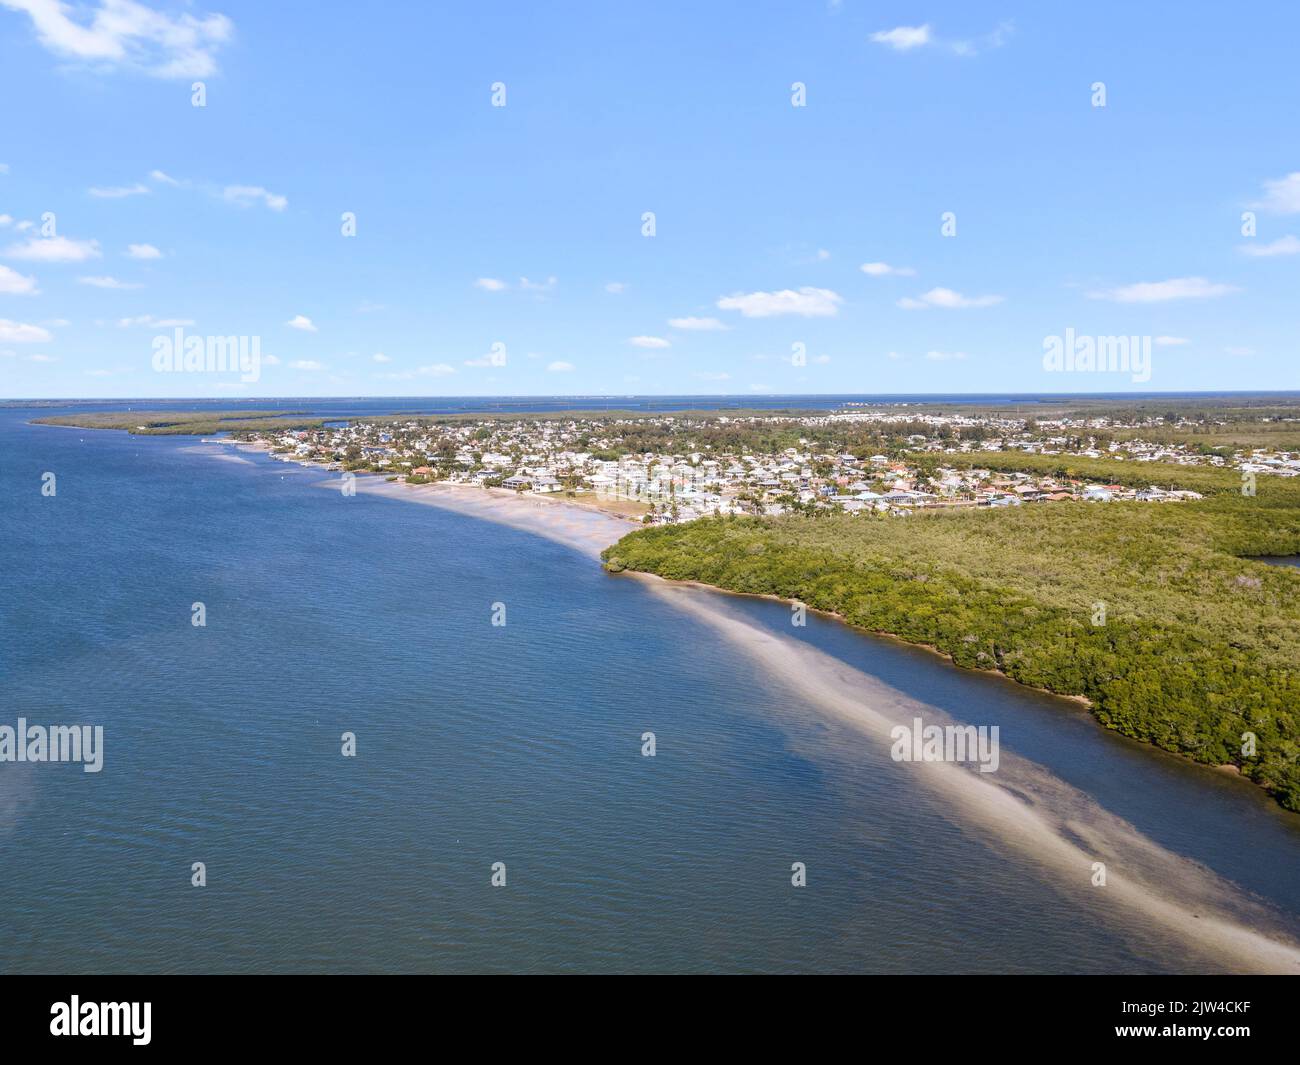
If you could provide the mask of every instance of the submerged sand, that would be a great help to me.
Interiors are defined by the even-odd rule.
[[[998,772],[984,775],[952,762],[917,762],[901,767],[916,774],[915,780],[940,798],[953,818],[979,831],[984,841],[1031,864],[1076,906],[1128,932],[1135,942],[1186,956],[1192,966],[1248,972],[1300,974],[1300,946],[1288,936],[1274,910],[1211,870],[1162,846],[1038,764],[1003,752]],[[799,700],[853,728],[868,743],[889,750],[891,729],[921,716],[928,725],[954,723],[948,715],[806,643],[756,625],[729,608],[726,594],[641,574],[626,574],[666,601],[709,626]],[[445,485],[409,486],[372,477],[358,477],[357,492],[410,500],[509,525],[564,543],[592,557],[636,527],[636,523],[555,500]],[[1093,886],[1096,862],[1106,863],[1106,886]],[[337,476],[321,485],[334,488],[342,482]]]

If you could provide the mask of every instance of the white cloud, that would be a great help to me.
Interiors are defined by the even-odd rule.
[[[318,330],[312,321],[306,316],[299,314],[290,319],[284,324],[289,327],[297,330],[309,332],[317,332]]]
[[[524,291],[548,292],[554,289],[558,283],[558,279],[554,276],[550,276],[543,282],[535,282],[531,281],[526,277],[520,277],[519,286]]]
[[[667,320],[671,328],[687,331],[721,331],[731,328],[715,317],[680,317]]]
[[[85,5],[74,7],[59,0],[0,0],[0,6],[28,14],[41,44],[60,56],[89,62],[100,68],[131,67],[162,78],[206,77],[218,70],[214,53],[233,36],[233,23],[221,13],[196,17],[185,13],[174,17],[132,0],[101,0],[95,9]]]
[[[45,354],[34,354],[25,357],[27,361],[38,363],[52,363],[58,361],[56,357]]]
[[[630,337],[627,342],[632,346],[644,349],[665,349],[671,346],[669,341],[663,338],[655,336],[647,336],[646,335]]]
[[[285,196],[271,193],[263,187],[257,186],[243,186],[234,185],[223,188],[222,196],[226,201],[242,206],[249,206],[260,202],[270,209],[276,211],[283,211],[287,206],[287,200]]]
[[[13,223],[13,217],[7,214],[0,214],[0,227],[7,227]]]
[[[478,279],[474,282],[475,286],[486,291],[495,292],[503,291],[508,288],[508,284],[502,280],[484,277]]]
[[[575,370],[575,365],[567,361],[557,360],[549,363],[546,368],[548,372],[571,372]]]
[[[4,253],[5,257],[22,260],[46,262],[78,262],[101,257],[98,241],[94,240],[77,241],[64,237],[33,237],[25,244],[11,245]]]
[[[915,276],[916,270],[910,267],[896,267],[883,262],[864,263],[860,267],[861,271],[873,277],[893,275],[898,276]]]
[[[771,386],[765,384],[751,383],[749,387],[751,392],[762,393],[767,393],[772,391]]]
[[[1292,235],[1287,235],[1267,244],[1249,244],[1241,245],[1240,249],[1243,254],[1256,257],[1269,257],[1295,254],[1300,253],[1300,239]]]
[[[16,322],[6,319],[0,319],[0,342],[15,343],[42,343],[49,342],[53,339],[51,334],[45,329],[40,326]]]
[[[947,288],[935,287],[917,298],[905,297],[896,302],[899,307],[912,310],[932,307],[950,309],[982,308],[995,305],[1003,301],[1004,297],[997,295],[988,295],[976,297],[968,297]]]
[[[1263,181],[1265,192],[1264,199],[1251,204],[1251,207],[1279,214],[1300,214],[1300,170],[1289,174],[1282,178]]]
[[[709,381],[721,381],[730,380],[731,374],[724,372],[699,372],[692,375],[696,378]]]
[[[162,258],[163,254],[159,249],[150,244],[129,244],[126,254],[129,258],[141,260],[153,260]]]
[[[138,195],[145,195],[150,194],[151,190],[143,184],[138,183],[130,186],[106,187],[91,187],[88,191],[90,195],[97,198],[112,199],[118,199]]]
[[[142,287],[140,283],[126,282],[110,276],[86,276],[78,279],[79,283],[99,288],[118,290],[137,289]]]
[[[817,364],[829,364],[831,361],[831,356],[824,354],[818,356],[812,361]]]
[[[167,318],[158,318],[147,314],[134,317],[125,317],[118,320],[117,325],[123,328],[138,326],[146,326],[156,328],[175,328],[192,326],[196,324],[193,319]]]
[[[318,371],[324,369],[323,363],[313,360],[296,360],[289,364],[294,369],[306,371]]]
[[[1185,345],[1189,342],[1188,338],[1164,335],[1154,337],[1155,346],[1180,346]]]
[[[612,294],[621,294],[625,292],[628,287],[626,283],[622,282],[607,282],[604,287],[605,291]]]
[[[375,353],[372,357],[372,361],[380,364],[389,363],[392,361],[390,357],[382,353]]]
[[[39,293],[36,278],[22,275],[8,266],[0,265],[0,294],[13,295],[34,295]]]
[[[160,170],[156,169],[151,171],[149,175],[150,179],[156,182],[172,186],[178,186],[182,183]]]
[[[988,33],[980,37],[968,39],[940,39],[932,33],[929,24],[913,27],[901,26],[885,31],[877,31],[870,36],[871,41],[901,52],[909,51],[916,48],[932,46],[959,56],[968,57],[976,56],[983,51],[995,49],[1003,46],[1014,30],[1013,22],[1004,22]]]
[[[887,31],[878,31],[872,34],[870,38],[873,42],[883,44],[897,51],[905,51],[931,43],[931,32],[928,23],[915,27],[900,26]]]
[[[1145,282],[1089,293],[1090,298],[1125,303],[1146,303],[1188,299],[1202,299],[1215,298],[1238,290],[1234,285],[1212,282],[1200,277],[1186,277],[1157,282]]]
[[[720,298],[716,304],[722,310],[738,310],[744,317],[757,318],[784,315],[796,315],[806,317],[831,317],[837,314],[842,297],[830,290],[805,286],[796,291],[787,289],[774,292],[756,292]]]
[[[960,351],[952,352],[937,351],[933,350],[926,353],[925,358],[932,361],[944,361],[963,360],[967,358],[967,354]]]

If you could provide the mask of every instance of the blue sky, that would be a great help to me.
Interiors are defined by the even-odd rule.
[[[88,397],[1191,390],[1297,388],[1300,260],[1299,8],[1274,4],[744,2],[740,3],[306,3],[0,0],[0,396]],[[154,371],[152,342],[180,324],[186,334],[260,337],[261,377]],[[1151,337],[1151,375],[1046,372],[1044,342],[1065,333]],[[342,213],[356,214],[356,236],[342,235]],[[205,84],[206,107],[192,106],[193,82]],[[956,236],[941,234],[944,212],[956,215]],[[791,106],[794,83],[806,86],[806,106]],[[505,84],[505,107],[493,106],[493,83]],[[1256,235],[1241,234],[1246,211],[1255,213]],[[643,213],[654,212],[655,235],[643,236]]]

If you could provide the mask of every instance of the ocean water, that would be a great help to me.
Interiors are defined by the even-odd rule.
[[[102,724],[105,768],[0,763],[0,969],[7,972],[698,972],[1174,972],[1213,968],[1202,952],[1143,930],[998,842],[786,682],[767,676],[709,625],[636,579],[607,575],[587,555],[525,531],[402,500],[321,490],[322,472],[171,438],[28,425],[32,410],[0,410],[0,723]],[[1300,823],[1248,785],[1108,734],[1072,704],[954,668],[931,655],[815,617],[795,631],[782,604],[698,592],[744,623],[803,644],[962,720],[1001,725],[1004,749],[1042,766],[1162,847],[1225,879],[1252,913],[1263,907],[1286,934],[1300,935]],[[791,887],[791,863],[806,863],[808,887]],[[341,757],[343,732],[356,733],[358,757]],[[657,757],[641,757],[643,732],[656,733]],[[191,887],[192,863],[206,863],[207,886]],[[40,495],[44,472],[57,474],[57,496]],[[506,886],[490,885],[495,862],[506,863]],[[493,603],[505,603],[507,625],[491,625]],[[191,625],[193,603],[205,605],[206,627]]]

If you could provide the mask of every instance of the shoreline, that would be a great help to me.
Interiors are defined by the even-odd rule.
[[[435,489],[456,494],[461,490],[471,490],[497,500],[496,506],[479,507],[466,495],[469,506],[448,508],[532,531],[552,539],[558,539],[586,553],[592,553],[593,542],[590,538],[568,541],[547,527],[548,523],[524,520],[523,515],[530,511],[537,517],[537,506],[563,507],[595,514],[626,527],[612,530],[616,535],[614,540],[594,552],[598,560],[605,549],[613,547],[623,535],[642,527],[641,522],[569,499],[517,493],[507,489],[482,488],[474,485],[433,482],[422,485],[409,485],[402,481],[387,481],[386,475],[367,472],[358,477],[357,485],[376,481],[390,487],[410,490]],[[1170,751],[1107,727],[1095,717],[1093,701],[1083,694],[1069,694],[1017,681],[998,668],[976,669],[958,664],[951,655],[934,645],[910,640],[895,633],[854,625],[841,614],[803,604],[809,611],[833,620],[854,633],[886,640],[899,646],[924,651],[963,673],[987,674],[1024,691],[1029,691],[1060,700],[1086,712],[1096,727],[1138,745],[1144,750],[1170,756],[1182,764],[1237,778],[1265,799],[1269,805],[1288,813],[1262,786],[1242,776],[1239,767],[1231,763],[1216,765],[1197,761],[1177,751]],[[797,601],[773,594],[742,592],[700,581],[668,579],[648,571],[626,569],[612,575],[627,575],[637,578],[651,578],[673,586],[692,587],[723,595],[771,601],[791,605]],[[513,503],[520,505],[520,520],[496,519],[487,511],[507,508]],[[233,441],[238,446],[269,453],[270,447]],[[290,460],[297,464],[325,470],[324,465],[315,461]],[[441,505],[432,498],[421,501]]]
[[[365,473],[357,478],[357,486],[372,484],[370,491],[421,502],[519,528],[566,544],[598,559],[624,535],[642,526],[638,521],[552,495],[532,495],[497,489],[435,481],[422,485],[409,485],[400,480],[390,481],[381,473]],[[836,622],[858,635],[879,638],[897,646],[923,651],[964,674],[988,675],[1021,690],[1062,701],[1087,714],[1094,726],[1145,751],[1173,758],[1183,765],[1236,778],[1271,809],[1291,815],[1259,784],[1245,778],[1235,764],[1211,765],[1108,728],[1096,718],[1092,700],[1082,694],[1067,694],[1016,680],[997,668],[980,669],[959,665],[950,654],[934,645],[912,641],[895,633],[853,624],[843,615],[803,603],[807,610]],[[581,512],[611,523],[607,531],[616,538],[602,547],[595,536],[568,537],[562,523],[547,520],[545,512],[551,508]],[[770,593],[741,592],[703,581],[669,579],[647,571],[623,570],[610,576],[629,576],[639,580],[653,579],[667,585],[703,590],[722,596],[758,599],[792,605],[796,601]],[[325,471],[321,463],[291,461]],[[249,445],[258,451],[269,451],[266,447]],[[451,505],[454,497],[465,506]]]
[[[552,506],[558,505],[601,515],[626,524],[629,531],[642,527],[642,523],[629,515],[577,498],[569,498],[552,494],[520,493],[511,489],[479,486],[461,482],[432,481],[421,484],[409,484],[401,474],[379,473],[368,471],[354,471],[359,486],[364,479],[375,480],[412,490],[429,489],[450,492],[475,492],[497,500],[516,499],[521,502]],[[246,441],[203,438],[199,443],[232,446],[241,449],[272,455],[272,448],[263,443]],[[349,471],[329,471],[326,464],[317,461],[294,458],[282,459],[277,457],[274,461],[282,461],[332,474]]]

